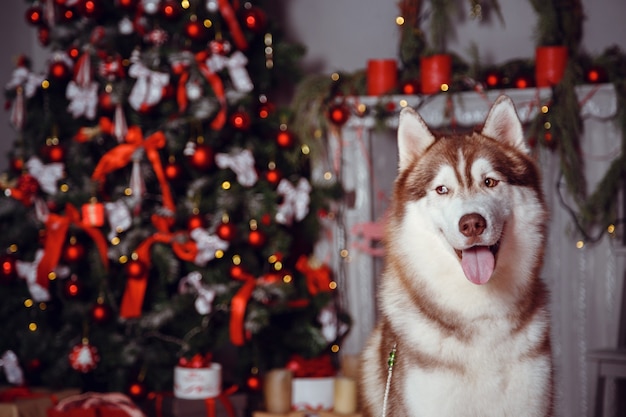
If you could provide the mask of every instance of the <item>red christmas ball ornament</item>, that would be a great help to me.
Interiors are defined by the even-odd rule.
[[[259,118],[264,119],[268,118],[274,111],[275,110],[275,106],[273,104],[269,103],[263,103],[261,104],[260,104],[257,111]]]
[[[21,172],[24,168],[24,161],[22,157],[12,157],[10,160],[10,167],[12,171],[17,173]]]
[[[341,103],[342,104],[335,104],[329,107],[328,112],[328,117],[330,121],[334,124],[338,126],[342,126],[349,120],[350,114],[350,110],[345,104]]]
[[[273,168],[274,169],[269,169],[265,174],[266,179],[269,183],[273,185],[277,185],[281,179],[282,178],[281,173],[277,169]]]
[[[261,388],[261,383],[260,378],[256,375],[250,375],[247,379],[246,384],[249,389],[253,391],[259,391]]]
[[[413,95],[417,94],[420,90],[420,86],[418,81],[416,80],[408,80],[410,81],[405,81],[401,86],[401,90],[404,95]]]
[[[77,275],[72,275],[70,279],[65,282],[64,289],[65,295],[69,298],[76,298],[80,296],[82,292],[83,288],[82,284],[78,280]]]
[[[36,26],[42,24],[43,22],[43,11],[41,7],[39,6],[32,6],[27,9],[25,14],[26,20],[29,24]]]
[[[97,349],[85,338],[81,343],[74,346],[69,355],[69,363],[72,368],[82,373],[87,373],[95,369],[100,359],[100,357]]]
[[[224,222],[219,225],[216,230],[217,236],[222,240],[230,242],[235,238],[236,234],[236,228],[233,223],[228,222]]]
[[[242,19],[244,23],[245,27],[256,33],[264,32],[267,22],[267,17],[264,11],[256,7],[249,7],[243,11],[242,15]]]
[[[524,89],[529,88],[533,86],[533,83],[530,77],[524,75],[520,75],[514,79],[514,87],[520,89]]]
[[[146,386],[143,382],[139,381],[134,381],[128,386],[127,393],[131,399],[136,400],[143,400],[147,396],[148,390]]]
[[[181,178],[182,174],[182,168],[179,164],[174,161],[170,161],[165,165],[164,170],[165,175],[167,179],[171,181],[175,181]]]
[[[63,162],[65,158],[65,148],[61,145],[57,143],[52,143],[54,144],[49,144],[44,146],[41,153],[45,160],[49,162]]]
[[[62,254],[62,258],[65,262],[69,263],[73,263],[83,259],[85,254],[85,250],[84,246],[80,243],[76,241],[76,239],[72,237],[69,242],[64,248]]]
[[[99,0],[83,0],[79,5],[81,14],[88,18],[97,18],[102,12],[102,6]]]
[[[236,111],[231,114],[230,121],[231,125],[236,129],[241,130],[245,130],[249,129],[251,122],[251,118],[246,112],[242,111]]]
[[[138,0],[116,0],[117,7],[129,11],[133,10],[136,6],[136,1]]]
[[[181,10],[180,2],[170,0],[164,2],[161,6],[161,14],[167,19],[173,20],[179,17]]]
[[[111,307],[99,301],[92,307],[91,311],[91,315],[92,319],[95,323],[102,324],[106,323],[111,319],[112,315],[112,311]]]
[[[72,8],[64,8],[66,9],[62,10],[61,16],[64,22],[70,22],[77,18],[77,15]]]
[[[607,82],[608,77],[606,71],[601,67],[597,66],[593,66],[586,71],[585,78],[588,83],[594,84],[599,83],[603,83]]]
[[[49,68],[49,72],[50,76],[56,80],[61,81],[68,80],[71,76],[71,71],[65,63],[61,61],[56,61],[51,63]]]
[[[14,255],[9,254],[5,254],[0,256],[0,284],[6,285],[11,283],[15,280],[16,276],[16,259]]]
[[[74,60],[78,59],[78,58],[80,55],[80,50],[78,47],[74,46],[73,46],[69,48],[67,52],[71,59],[72,58]]]
[[[279,147],[285,148],[289,148],[293,146],[295,142],[295,138],[294,134],[287,130],[282,130],[277,134],[276,139],[276,143],[277,143]]]
[[[257,248],[262,246],[264,245],[266,241],[266,237],[264,233],[258,230],[251,230],[249,233],[248,237],[248,241],[250,245]]]
[[[206,170],[210,168],[213,164],[214,155],[212,148],[205,144],[197,144],[193,153],[189,158],[190,164],[195,168],[199,170]]]
[[[48,27],[40,27],[38,31],[38,39],[39,41],[42,46],[48,46],[50,42],[50,31]]]
[[[106,91],[102,91],[99,95],[98,100],[98,104],[100,109],[105,112],[110,113],[114,111],[115,109],[116,104],[111,93]]]
[[[130,260],[127,264],[125,270],[127,275],[129,279],[138,279],[143,277],[147,271],[147,267],[142,261],[136,260]]]
[[[203,216],[199,214],[194,214],[188,219],[187,226],[188,230],[191,231],[197,228],[204,228],[206,224],[205,225],[205,221],[204,216]]]
[[[207,33],[206,29],[202,23],[195,20],[190,20],[185,26],[184,31],[188,38],[194,41],[203,41]]]
[[[232,265],[230,269],[230,274],[233,279],[239,279],[243,278],[245,272],[242,266],[238,265]]]
[[[493,72],[488,72],[485,76],[485,83],[488,89],[489,88],[496,88],[500,86],[502,82],[502,78],[499,72],[495,71],[491,71]]]

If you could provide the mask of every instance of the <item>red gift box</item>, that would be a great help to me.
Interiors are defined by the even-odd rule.
[[[130,398],[123,394],[119,393],[97,393],[89,392],[82,394],[73,396],[66,398],[47,410],[47,417],[146,417],[140,408],[135,405]]]
[[[216,398],[210,398],[198,400],[183,399],[174,397],[172,393],[156,393],[152,394],[146,412],[151,417],[243,417],[246,415],[247,401],[247,395],[244,393],[233,393],[235,387],[221,392]]]

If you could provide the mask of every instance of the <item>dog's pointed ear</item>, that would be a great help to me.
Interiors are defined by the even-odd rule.
[[[530,152],[524,138],[522,125],[512,101],[508,96],[500,95],[494,103],[488,114],[483,128],[481,133],[490,138],[508,143],[526,153]]]
[[[418,159],[424,152],[435,140],[435,138],[428,128],[426,124],[420,116],[411,107],[405,107],[400,111],[398,131],[399,170],[401,171],[408,167],[414,161]]]

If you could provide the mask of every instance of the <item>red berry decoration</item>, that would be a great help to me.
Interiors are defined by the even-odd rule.
[[[251,123],[251,119],[249,115],[245,112],[241,111],[235,111],[230,118],[230,122],[232,126],[236,129],[241,130],[245,130],[249,129]]]
[[[213,164],[213,150],[208,145],[202,144],[196,144],[194,153],[189,157],[190,164],[195,168],[199,170],[206,170],[210,168]]]
[[[256,375],[253,375],[249,376],[246,382],[248,388],[253,391],[257,391],[261,389],[261,383],[259,377]]]
[[[332,123],[338,126],[343,126],[349,119],[350,115],[350,111],[348,107],[344,104],[335,104],[330,107],[328,111],[328,117]]]
[[[147,267],[142,261],[136,260],[130,260],[126,266],[126,273],[129,279],[138,279],[143,277],[147,271]]]
[[[514,81],[514,87],[520,89],[524,89],[529,88],[533,86],[533,83],[530,77],[522,75],[523,76],[518,76]]]
[[[84,246],[80,243],[76,241],[76,238],[72,237],[69,242],[65,247],[62,253],[62,257],[65,262],[71,263],[76,262],[84,258],[85,252]]]
[[[69,355],[69,361],[72,368],[83,373],[87,373],[95,369],[100,359],[97,349],[85,338],[81,343],[74,346]]]
[[[607,82],[607,76],[606,71],[602,68],[598,66],[594,66],[586,71],[585,77],[586,81],[593,84],[599,83],[603,83]]]
[[[74,46],[70,48],[69,48],[67,52],[71,59],[76,60],[80,55],[80,50],[78,47]]]
[[[0,283],[5,285],[9,284],[15,280],[16,276],[16,259],[14,255],[9,254],[5,254],[0,257]]]
[[[233,265],[230,269],[230,273],[231,277],[235,279],[239,279],[243,278],[244,274],[244,268],[239,265]]]
[[[225,241],[231,241],[235,238],[236,232],[236,228],[232,223],[228,222],[229,223],[222,223],[217,227],[216,232],[217,236],[221,239]]]
[[[102,11],[102,6],[99,0],[84,0],[80,5],[80,11],[85,17],[90,18],[98,18]]]
[[[65,150],[63,146],[58,144],[51,144],[45,146],[42,152],[45,158],[49,162],[63,162],[65,158]]]
[[[251,230],[248,236],[248,241],[250,245],[257,248],[262,246],[265,244],[266,238],[265,234],[258,230]]]
[[[287,130],[282,130],[277,134],[276,141],[278,145],[279,146],[283,148],[288,148],[292,147],[295,141],[295,139],[294,134]]]
[[[39,25],[43,23],[43,12],[40,6],[33,6],[28,8],[25,15],[26,17],[26,21],[30,24],[35,26]]]
[[[488,72],[485,76],[485,83],[488,89],[489,88],[496,88],[500,86],[502,82],[502,78],[500,74],[498,72],[494,71],[492,72]]]

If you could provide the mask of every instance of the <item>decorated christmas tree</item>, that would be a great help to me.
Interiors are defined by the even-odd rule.
[[[286,94],[289,83],[298,81],[298,61],[304,49],[284,40],[267,1],[189,0],[30,0],[26,17],[50,55],[44,70],[31,69],[28,57],[20,57],[4,92],[17,138],[9,156],[10,168],[1,178],[0,215],[0,354],[13,351],[29,385],[81,387],[85,390],[141,392],[171,389],[173,367],[182,361],[208,354],[223,362],[224,381],[255,388],[265,370],[285,366],[296,358],[315,358],[335,351],[348,322],[337,302],[335,278],[316,248],[325,226],[332,226],[334,202],[340,194],[340,188],[316,158],[316,144],[302,142],[294,133]]]

